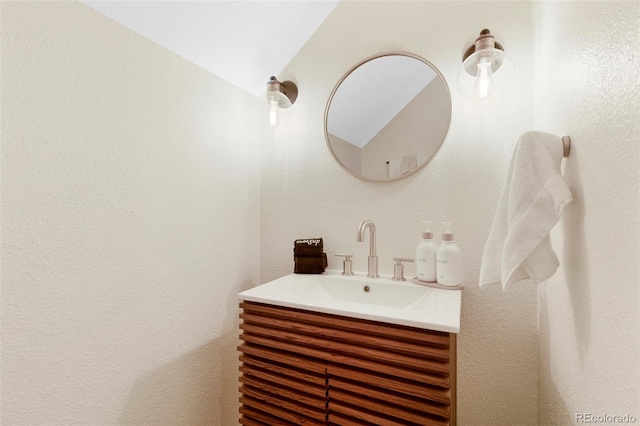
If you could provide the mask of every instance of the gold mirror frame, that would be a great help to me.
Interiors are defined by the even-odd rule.
[[[412,175],[423,169],[431,161],[438,151],[446,138],[450,127],[452,112],[451,96],[448,84],[440,71],[429,61],[422,57],[411,53],[394,51],[371,56],[359,62],[350,69],[342,76],[333,89],[330,95],[325,109],[324,118],[324,127],[325,139],[328,148],[336,162],[345,170],[350,174],[360,179],[371,182],[392,182],[400,180]],[[441,124],[441,131],[442,135],[441,140],[433,142],[434,148],[426,160],[412,171],[406,173],[396,177],[385,179],[378,179],[365,176],[355,172],[345,165],[335,152],[332,146],[330,136],[328,129],[328,124],[330,109],[335,96],[341,86],[348,77],[357,69],[364,65],[376,60],[392,56],[401,56],[415,59],[423,63],[431,69],[435,74],[434,79],[439,78],[445,93],[447,104],[443,106],[448,108],[448,116],[445,123]],[[393,82],[390,84],[398,84],[398,82]]]

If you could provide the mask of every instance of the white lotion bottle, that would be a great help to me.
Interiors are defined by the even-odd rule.
[[[425,282],[437,282],[436,269],[436,256],[437,246],[433,239],[433,234],[430,230],[430,220],[421,222],[425,225],[425,229],[422,233],[422,242],[418,245],[416,255],[416,267],[418,280]]]
[[[452,222],[443,222],[445,229],[442,235],[442,243],[438,248],[436,253],[437,261],[437,282],[442,285],[449,286],[457,286],[461,284],[461,269],[460,250],[454,242],[454,235],[450,228]]]

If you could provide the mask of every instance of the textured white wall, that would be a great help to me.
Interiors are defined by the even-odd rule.
[[[638,3],[631,2],[534,2],[515,2],[347,2],[340,5],[280,77],[297,80],[301,92],[295,107],[284,111],[280,128],[261,130],[246,117],[259,115],[264,104],[77,3],[2,3],[2,414],[2,424],[233,424],[237,419],[236,338],[236,292],[292,271],[292,240],[302,236],[324,236],[331,267],[340,268],[334,252],[354,252],[356,270],[366,270],[367,245],[354,242],[359,221],[371,218],[377,222],[381,272],[390,273],[392,256],[414,256],[422,220],[452,220],[463,255],[465,284],[459,359],[459,415],[461,424],[572,424],[576,412],[639,413],[638,317],[639,203]],[[454,104],[452,131],[429,167],[404,181],[374,185],[353,178],[334,162],[324,142],[322,120],[325,104],[335,82],[359,59],[394,49],[412,52],[434,61],[449,82]],[[507,295],[476,288],[479,262],[513,145],[519,134],[532,128],[573,136],[574,148],[564,170],[576,198],[552,236],[564,267],[540,291],[540,353],[539,386],[534,288],[521,288]],[[516,90],[501,103],[490,106],[468,105],[456,94],[455,75],[462,52],[484,26],[494,31],[516,63]],[[263,144],[261,189],[257,155],[261,134]],[[595,78],[591,71],[615,63]]]
[[[259,152],[260,124],[257,99],[76,2],[2,2],[2,404],[1,423],[8,425],[206,424],[227,425],[237,421],[237,292],[259,283]]]
[[[279,77],[296,80],[300,91],[296,104],[282,117],[281,125],[263,136],[261,194],[262,257],[261,280],[266,281],[293,272],[292,249],[294,239],[301,237],[324,237],[331,268],[341,268],[340,260],[332,256],[337,252],[354,253],[354,270],[365,271],[368,243],[356,243],[358,223],[366,219],[374,220],[378,228],[378,251],[381,273],[391,273],[393,256],[413,256],[420,240],[421,220],[431,220],[437,223],[448,220],[453,222],[463,259],[463,276],[467,287],[463,295],[461,331],[459,338],[459,424],[474,425],[537,424],[537,400],[538,346],[536,333],[536,288],[523,286],[506,295],[496,291],[481,291],[477,284],[481,256],[514,145],[519,135],[533,126],[531,3],[521,2],[389,2],[341,2]],[[323,132],[323,115],[327,100],[338,78],[358,61],[377,53],[400,50],[415,53],[432,61],[446,77],[453,95],[453,115],[451,129],[445,143],[427,168],[404,180],[383,184],[362,181],[345,172],[333,159],[325,143]],[[457,93],[454,83],[463,52],[484,27],[492,29],[518,65],[514,91],[500,103],[488,106],[467,104]],[[407,265],[407,275],[415,274],[415,266]]]
[[[634,415],[640,422],[640,308],[639,297],[640,275],[640,176],[640,82],[638,76],[640,65],[640,2],[537,2],[534,9],[536,58],[539,65],[536,107],[536,127],[559,134],[570,134],[573,141],[571,156],[565,161],[564,172],[575,198],[567,208],[553,242],[563,266],[555,276],[540,288],[540,425],[573,425],[577,413]]]

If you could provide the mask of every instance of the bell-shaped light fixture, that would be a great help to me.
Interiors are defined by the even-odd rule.
[[[267,84],[267,90],[266,94],[269,107],[269,122],[271,126],[276,126],[278,123],[278,108],[288,108],[294,103],[297,98],[298,90],[296,84],[290,81],[279,82],[275,76],[271,76]]]
[[[501,97],[513,79],[514,69],[511,59],[504,53],[504,49],[495,39],[488,29],[483,29],[473,45],[468,48],[463,57],[463,62],[457,77],[457,87],[464,98],[471,102],[490,102]]]

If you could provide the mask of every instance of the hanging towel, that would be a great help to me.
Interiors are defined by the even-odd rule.
[[[489,236],[485,246],[481,265],[479,285],[484,287],[501,282],[504,293],[511,284],[530,280],[537,284],[545,281],[553,275],[559,266],[559,261],[552,248],[549,233],[561,216],[564,208],[572,199],[572,195],[559,169],[563,154],[563,145],[560,137],[543,132],[527,132],[521,136],[515,148]]]
[[[404,175],[416,170],[417,166],[418,166],[417,161],[417,155],[407,155],[401,157],[400,166],[400,175]]]

